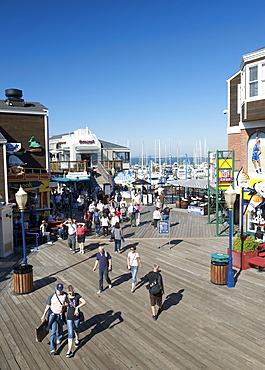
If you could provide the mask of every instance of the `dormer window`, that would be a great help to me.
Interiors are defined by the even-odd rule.
[[[258,66],[254,66],[249,68],[249,80],[250,82],[249,87],[250,97],[258,96]]]
[[[264,99],[265,97],[265,66],[264,59],[263,61],[254,63],[248,66],[248,95],[250,99],[251,100],[260,99]]]

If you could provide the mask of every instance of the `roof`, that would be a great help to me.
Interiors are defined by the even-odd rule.
[[[0,133],[0,143],[3,144],[7,142],[6,138],[1,134],[3,133]]]
[[[45,106],[38,102],[24,102],[24,106],[13,106],[7,105],[5,100],[0,100],[0,112],[13,113],[23,113],[21,114],[30,113],[34,113],[34,112],[38,113],[42,112],[42,114],[47,114],[48,108],[45,107]]]
[[[130,149],[128,148],[127,147],[116,144],[101,140],[99,140],[101,144],[103,150],[104,149]]]
[[[264,58],[265,56],[265,47],[260,48],[250,53],[242,55],[242,57],[240,63],[240,68],[242,69],[244,65],[245,64],[250,62],[255,61],[261,58]]]

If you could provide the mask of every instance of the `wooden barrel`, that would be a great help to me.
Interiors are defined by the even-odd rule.
[[[33,266],[31,265],[20,265],[15,267],[13,271],[14,287],[14,292],[19,294],[23,294],[32,292],[33,290]]]
[[[222,285],[228,284],[227,283],[228,266],[228,262],[219,262],[211,261],[211,282],[215,284]]]

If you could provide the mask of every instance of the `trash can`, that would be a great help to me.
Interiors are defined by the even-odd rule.
[[[24,265],[20,264],[20,265],[16,266],[13,271],[14,287],[14,292],[20,294],[29,293],[33,291],[33,266],[28,264]]]
[[[222,285],[228,284],[227,283],[228,265],[228,261],[229,257],[227,254],[217,253],[211,255],[211,282],[215,284]]]

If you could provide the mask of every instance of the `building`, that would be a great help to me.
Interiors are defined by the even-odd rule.
[[[117,160],[123,162],[123,169],[128,169],[130,161],[130,149],[122,146],[101,140],[86,127],[85,129],[78,129],[73,132],[66,134],[51,136],[50,139],[50,146],[51,162],[64,162],[68,161],[72,162],[85,161],[87,162],[88,167],[96,167],[99,161],[113,161]]]
[[[113,185],[113,176],[115,172],[129,169],[130,161],[130,149],[122,146],[98,139],[97,136],[86,127],[85,129],[78,129],[67,134],[50,136],[50,156],[51,160],[50,164],[51,172],[57,182],[62,183],[67,181],[71,182],[82,181],[89,190],[93,190],[92,182],[88,183],[90,179],[90,174],[95,172],[92,169],[96,169],[96,182],[94,181],[94,187],[99,186],[103,188],[108,187]],[[86,179],[87,183],[85,184]]]
[[[228,142],[228,150],[235,150],[235,169],[240,170],[241,166],[251,177],[255,176],[256,170],[252,161],[252,154],[255,144],[257,135],[262,149],[260,159],[263,164],[263,172],[265,172],[265,47],[256,51],[242,56],[240,64],[240,70],[227,80],[228,86],[228,122],[227,126]]]
[[[235,186],[240,185],[241,209],[240,224],[244,226],[245,231],[254,233],[259,225],[264,233],[265,231],[265,156],[265,47],[242,56],[240,64],[240,70],[227,80],[228,86],[228,122],[227,126],[228,142],[228,150],[234,150],[234,166],[235,170],[234,179],[241,179],[241,186],[239,180],[235,182]],[[253,189],[250,196],[249,188]],[[237,177],[239,170],[241,174]]]
[[[28,194],[28,201],[26,206],[25,215],[26,221],[29,217],[29,210],[32,204],[36,208],[39,216],[44,213],[48,213],[50,201],[49,149],[48,140],[48,108],[37,102],[24,102],[22,91],[17,89],[6,89],[6,99],[0,101],[0,211],[0,257],[6,257],[13,252],[13,213],[15,213],[15,217],[20,214],[16,208],[15,194],[19,189],[21,185]]]

